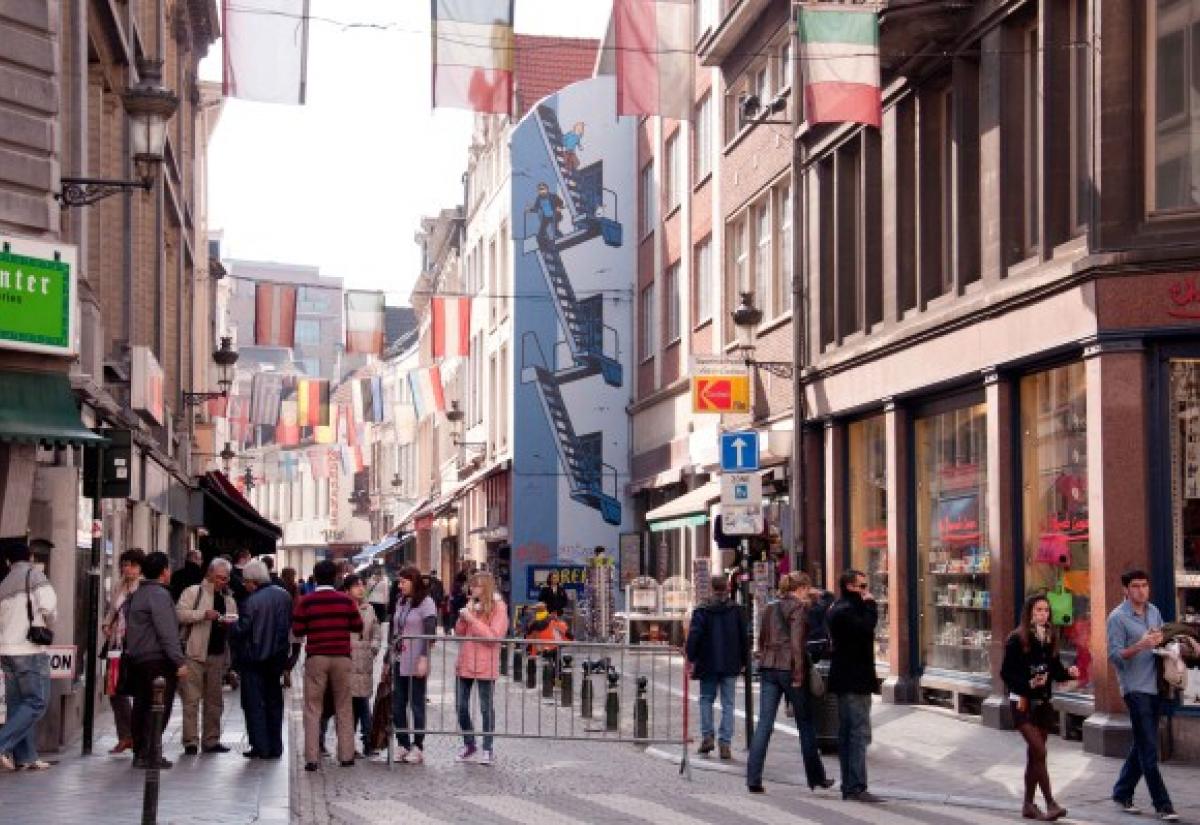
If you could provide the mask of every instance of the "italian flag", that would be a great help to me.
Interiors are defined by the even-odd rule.
[[[805,118],[810,124],[827,123],[858,123],[880,127],[882,110],[878,40],[880,35],[877,12],[845,9],[829,10],[803,6],[798,9],[798,25],[804,81]]]
[[[484,113],[512,113],[513,86],[514,0],[431,0],[432,24],[432,107],[457,107]]]

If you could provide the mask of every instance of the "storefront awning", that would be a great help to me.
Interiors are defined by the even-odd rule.
[[[204,524],[211,540],[239,542],[256,554],[274,552],[276,541],[282,537],[281,529],[263,516],[242,496],[224,474],[213,471],[205,474],[200,480],[200,486],[204,493]]]
[[[720,496],[720,481],[711,481],[696,489],[676,498],[657,508],[648,512],[646,518],[651,531],[657,532],[684,527],[699,526],[706,523],[709,505]]]
[[[83,425],[67,374],[0,371],[0,441],[62,445],[81,445],[101,443],[104,439]]]

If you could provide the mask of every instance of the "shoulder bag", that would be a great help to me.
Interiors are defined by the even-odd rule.
[[[805,652],[806,678],[808,693],[815,698],[822,698],[826,692],[825,679]],[[776,618],[780,625],[786,641],[790,648],[790,629],[784,617],[780,601],[771,606],[775,611]]]
[[[27,572],[25,587],[27,599],[27,614],[30,626],[27,635],[27,639],[31,644],[46,646],[53,644],[53,632],[47,627],[34,625],[34,615],[30,584],[32,569]]]

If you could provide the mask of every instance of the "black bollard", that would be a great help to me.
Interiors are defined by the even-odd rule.
[[[517,681],[521,679],[523,664],[523,646],[519,643],[513,645],[512,664],[512,678]]]
[[[610,666],[607,673],[608,687],[606,701],[606,722],[605,726],[607,731],[617,731],[619,727],[619,717],[620,703],[618,685],[620,675],[618,671]]]
[[[555,682],[555,670],[554,659],[555,651],[547,650],[542,652],[543,661],[542,672],[542,696],[544,700],[550,700],[552,704]]]
[[[648,706],[646,695],[648,680],[646,676],[639,676],[637,680],[637,688],[634,712],[634,738],[643,740],[649,738],[648,731]]]
[[[151,728],[152,734],[147,745],[147,751],[144,756],[147,762],[147,767],[145,771],[143,800],[142,825],[156,825],[157,819],[160,781],[160,764],[162,757],[162,721],[164,713],[164,696],[166,685],[165,679],[159,675],[153,682],[151,717]]]
[[[527,657],[526,664],[526,678],[525,687],[528,689],[534,689],[537,685],[537,662],[535,656],[531,654]]]
[[[502,676],[507,676],[509,671],[508,647],[508,643],[503,643],[500,648],[499,665],[499,674]]]
[[[560,703],[561,707],[571,707],[573,704],[573,687],[572,656],[564,654],[561,659],[562,663],[562,668],[560,674]]]
[[[593,717],[593,700],[594,690],[592,676],[593,671],[592,669],[593,663],[589,660],[584,660],[581,665],[581,674],[582,678],[581,691],[581,717],[589,719]]]

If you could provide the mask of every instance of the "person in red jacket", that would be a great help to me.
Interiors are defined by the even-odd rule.
[[[339,763],[344,767],[353,766],[355,754],[353,736],[354,731],[350,683],[353,668],[351,633],[362,633],[363,622],[357,606],[350,596],[333,588],[338,570],[332,561],[324,560],[314,566],[315,590],[301,598],[294,611],[292,625],[293,635],[298,638],[307,637],[304,682],[305,771],[316,771],[319,766],[320,719],[327,685],[331,688],[334,700]]]
[[[455,759],[459,762],[476,762],[486,765],[494,764],[493,740],[494,722],[494,688],[498,673],[499,640],[503,639],[508,629],[508,612],[506,604],[496,593],[495,582],[491,574],[479,571],[470,577],[468,584],[468,603],[460,610],[454,629],[455,637],[468,637],[461,644],[456,665],[457,686],[456,699],[459,727],[464,732],[463,747]],[[481,753],[477,754],[470,709],[472,687],[478,687],[483,732]]]

